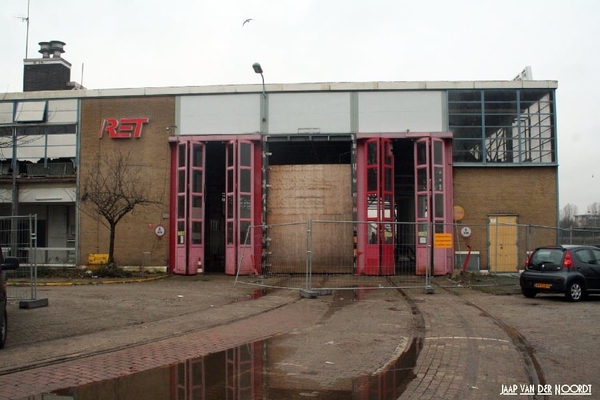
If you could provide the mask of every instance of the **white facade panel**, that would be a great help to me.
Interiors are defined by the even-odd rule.
[[[351,95],[348,91],[340,93],[292,93],[268,94],[268,128],[270,134],[290,134],[306,132],[317,133],[351,133],[351,112],[350,101]]]
[[[65,100],[52,100],[48,101],[47,108],[47,122],[55,124],[73,124],[77,123],[78,117],[78,99],[67,99]]]
[[[19,190],[19,202],[24,203],[56,203],[75,202],[76,198],[76,190],[74,182],[72,186],[64,186],[60,187],[56,186],[43,186],[39,187],[23,188]]]
[[[47,103],[46,101],[31,101],[29,102],[18,102],[16,106],[16,110],[14,118],[15,122],[43,122],[45,118],[46,109]]]
[[[177,98],[177,125],[179,129],[178,135],[223,135],[256,133],[260,131],[260,103],[262,94],[239,94],[237,95],[216,95],[194,96],[185,96]]]
[[[8,102],[6,103],[0,103],[0,124],[11,124],[13,121],[13,104],[12,102]]]
[[[399,92],[359,92],[358,108],[359,112],[358,124],[360,133],[377,132],[405,132],[409,130],[413,132],[440,132],[445,130],[444,121],[443,91],[403,91]]]

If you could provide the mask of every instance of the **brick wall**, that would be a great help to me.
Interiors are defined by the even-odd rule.
[[[471,245],[472,249],[480,251],[481,269],[487,269],[488,247],[488,232],[487,228],[488,216],[493,215],[516,215],[518,224],[556,227],[558,223],[557,218],[558,197],[557,192],[557,167],[473,168],[466,168],[454,167],[453,171],[454,187],[454,205],[463,207],[465,211],[465,217],[459,222],[472,228],[472,234],[467,240],[457,235],[458,241],[455,245],[455,250],[467,251],[467,245]],[[543,237],[536,238],[540,243],[551,244],[555,241],[555,232],[551,230],[546,230]],[[519,257],[524,258],[525,250],[525,231],[521,228],[518,233],[519,245]]]
[[[143,173],[151,185],[150,198],[158,204],[145,206],[136,206],[133,212],[125,216],[117,225],[115,243],[115,261],[119,266],[142,265],[142,252],[151,252],[150,257],[146,258],[146,266],[164,266],[168,265],[169,219],[163,217],[169,215],[170,175],[170,152],[168,137],[174,133],[172,128],[175,124],[175,101],[173,97],[141,97],[139,98],[87,99],[82,100],[82,121],[80,155],[80,186],[85,181],[96,158],[110,155],[118,149],[122,152],[131,152],[132,160],[143,167]],[[84,212],[80,212],[79,261],[81,265],[86,264],[89,253],[108,253],[109,230]],[[137,139],[114,139],[105,134],[99,139],[99,132],[104,118],[141,118],[148,117],[150,122],[144,124],[141,137]],[[166,228],[166,234],[160,238],[155,235],[153,228],[160,223]],[[80,203],[85,207],[85,202]]]

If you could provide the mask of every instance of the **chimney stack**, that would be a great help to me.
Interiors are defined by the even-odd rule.
[[[72,90],[73,86],[70,81],[71,64],[60,55],[64,52],[65,43],[57,40],[53,40],[46,42],[39,42],[40,47],[39,51],[43,58],[29,59],[24,59],[23,92],[32,91],[59,90]]]

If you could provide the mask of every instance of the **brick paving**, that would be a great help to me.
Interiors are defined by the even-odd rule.
[[[434,295],[417,295],[416,300],[425,321],[425,335],[422,348],[415,370],[416,378],[409,384],[402,397],[404,399],[476,399],[499,395],[503,384],[515,382],[528,383],[528,378],[521,357],[508,335],[489,318],[482,315],[482,311],[450,293],[438,289]],[[489,296],[483,295],[477,299],[490,301]]]
[[[309,304],[290,304],[289,306],[258,315],[249,320],[242,320],[179,337],[100,355],[92,356],[82,360],[67,361],[58,366],[54,365],[0,376],[0,399],[18,399],[68,387],[74,387],[92,382],[100,381],[154,368],[216,352],[290,331],[303,326],[314,324],[319,315]]]
[[[385,367],[395,355],[406,350],[414,337],[422,335],[422,349],[413,369],[415,375],[402,395],[401,399],[478,399],[499,395],[502,383],[529,382],[521,356],[504,330],[472,304],[444,290],[432,295],[415,290],[408,293],[421,313],[415,316],[404,298],[389,290],[374,290],[356,302],[351,290],[311,299],[301,299],[296,291],[279,291],[256,297],[256,288],[247,286],[233,288],[231,277],[206,279],[170,279],[165,282],[99,286],[91,288],[62,288],[40,289],[41,295],[49,295],[50,307],[23,311],[9,306],[9,342],[0,355],[0,399],[17,399],[122,376],[218,352],[247,343],[269,338],[286,348],[295,346],[298,350],[277,364],[281,376],[290,379],[295,376],[309,377],[317,387],[334,386]],[[489,303],[494,296],[480,293],[475,301]],[[416,330],[416,318],[423,318],[424,331]],[[28,365],[39,367],[22,371],[17,369]],[[83,320],[76,315],[86,312]]]

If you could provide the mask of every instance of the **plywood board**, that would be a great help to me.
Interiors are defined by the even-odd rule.
[[[353,206],[351,186],[351,172],[350,165],[288,165],[284,166],[271,166],[268,179],[270,186],[267,198],[267,223],[272,226],[269,233],[270,238],[269,249],[273,272],[304,273],[306,269],[306,260],[310,253],[313,273],[351,273],[353,269]],[[307,233],[307,224],[309,220],[326,222],[313,222],[312,230]]]

